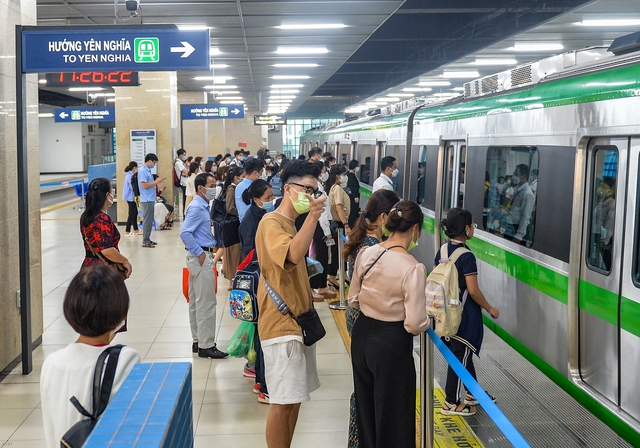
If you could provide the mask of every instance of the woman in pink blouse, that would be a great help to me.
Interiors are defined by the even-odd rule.
[[[409,201],[400,201],[391,210],[384,225],[389,232],[389,238],[384,242],[366,249],[359,253],[353,273],[349,295],[349,304],[362,312],[353,327],[351,347],[357,417],[358,436],[361,448],[378,447],[415,448],[415,393],[416,375],[412,351],[413,336],[426,330],[430,323],[426,313],[425,293],[426,268],[408,252],[417,245],[421,232],[423,213],[418,205]]]

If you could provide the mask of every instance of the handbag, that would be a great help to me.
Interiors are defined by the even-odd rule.
[[[95,368],[93,382],[93,393],[92,397],[93,409],[90,413],[81,405],[75,396],[71,397],[70,401],[79,412],[87,418],[75,423],[70,429],[65,432],[60,441],[61,448],[79,448],[83,446],[93,430],[98,420],[106,408],[109,401],[114,380],[119,356],[124,345],[117,345],[106,348],[99,356]],[[105,368],[105,360],[108,358]]]
[[[211,209],[210,216],[213,221],[219,224],[223,222],[226,215],[226,203],[225,199],[221,198],[217,198],[213,201],[213,205]]]
[[[303,343],[307,346],[312,346],[326,335],[326,331],[317,312],[313,306],[313,302],[311,302],[311,309],[302,313],[296,317],[291,311],[280,295],[271,287],[265,278],[263,278],[267,292],[269,296],[280,312],[284,315],[290,315],[302,330],[303,336]]]
[[[227,218],[220,224],[221,242],[223,247],[229,247],[240,243],[239,231],[240,219],[236,216],[232,216]]]
[[[122,263],[115,262],[108,260],[99,252],[95,251],[95,250],[90,243],[86,235],[86,231],[83,227],[82,232],[85,241],[94,257],[102,261],[102,263],[112,267],[118,271],[122,275],[125,280],[129,277],[126,277],[127,271]]]

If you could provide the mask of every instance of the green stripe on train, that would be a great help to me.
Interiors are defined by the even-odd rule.
[[[487,327],[519,353],[570,395],[575,399],[583,406],[633,446],[640,446],[640,435],[631,427],[624,422],[608,409],[564,376],[536,354],[498,325],[488,317],[483,315],[484,322]]]

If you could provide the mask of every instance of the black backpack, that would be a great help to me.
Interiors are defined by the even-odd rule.
[[[140,190],[138,180],[138,174],[137,172],[132,175],[131,180],[131,184],[133,192],[135,197],[139,197],[140,195]]]

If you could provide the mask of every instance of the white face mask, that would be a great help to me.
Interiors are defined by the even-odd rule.
[[[399,173],[399,171],[396,167],[396,169],[394,169],[392,173],[392,177],[396,177]]]
[[[325,172],[320,175],[320,179],[322,182],[326,182],[328,180],[329,174],[326,172]]]
[[[355,168],[354,171],[356,173],[358,173],[360,171],[360,167],[359,166]]]
[[[216,195],[216,188],[214,187],[212,188],[206,188],[205,197],[207,201],[210,201],[215,199]]]
[[[260,179],[265,180],[268,178],[266,171],[267,170],[263,170],[262,175],[261,173]]]
[[[342,175],[340,178],[340,180],[341,186],[342,184],[346,185],[348,181],[348,177],[346,175]]]

